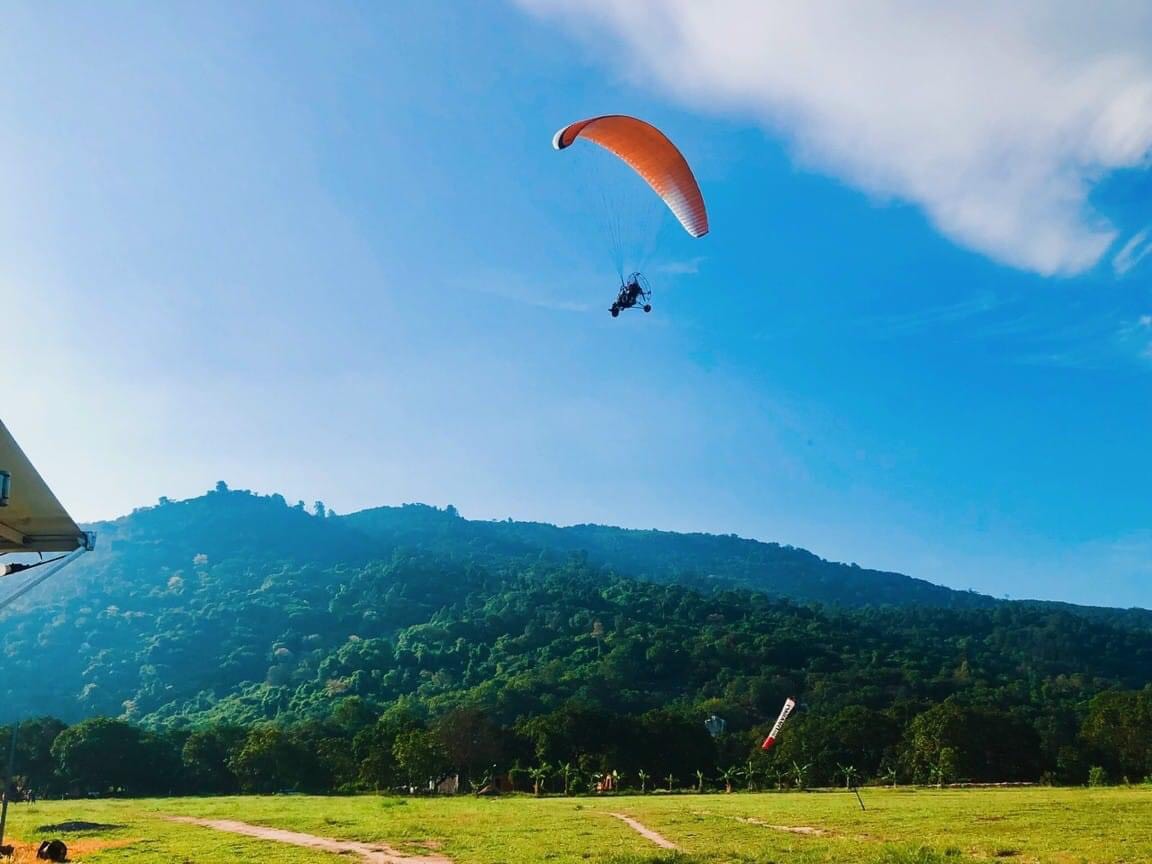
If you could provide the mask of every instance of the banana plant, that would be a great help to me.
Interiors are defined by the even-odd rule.
[[[720,770],[720,777],[723,781],[725,785],[725,792],[729,794],[733,792],[733,782],[740,777],[741,771],[737,766],[730,766]]]
[[[533,782],[533,789],[534,795],[539,796],[543,785],[551,774],[552,768],[545,762],[533,768],[529,769],[528,773]]]

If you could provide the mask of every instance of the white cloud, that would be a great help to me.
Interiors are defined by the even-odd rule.
[[[1114,269],[1118,276],[1123,276],[1139,265],[1142,260],[1152,252],[1152,238],[1150,238],[1150,229],[1146,228],[1131,238],[1113,258],[1112,263]]]
[[[562,20],[627,68],[628,73],[697,108],[751,117],[790,141],[799,160],[874,194],[914,203],[950,239],[1009,265],[1047,275],[1071,275],[1094,267],[1116,240],[1117,230],[1089,204],[1093,184],[1112,170],[1147,167],[1152,149],[1152,4],[1139,0],[1084,3],[1073,0],[976,0],[962,4],[922,3],[917,0],[859,3],[848,0],[714,0],[517,0],[538,15]]]

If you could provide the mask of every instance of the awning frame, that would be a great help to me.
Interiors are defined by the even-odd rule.
[[[95,546],[95,533],[82,530],[65,510],[1,421],[0,423],[0,556],[12,554],[39,554],[42,560],[45,553],[65,553],[60,557],[28,566],[22,565],[6,568],[3,572],[35,570],[34,574],[10,594],[0,599],[0,612]],[[0,583],[6,586],[13,576],[5,576]]]
[[[35,553],[64,552],[68,553],[88,545],[87,537],[64,508],[4,424],[0,420],[0,552],[30,552]]]

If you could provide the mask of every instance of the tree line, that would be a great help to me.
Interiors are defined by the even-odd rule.
[[[540,794],[580,794],[598,791],[761,790],[873,784],[946,784],[956,782],[1031,782],[1100,785],[1111,782],[1152,782],[1152,687],[1139,691],[1107,691],[1091,699],[1070,743],[1059,748],[1053,760],[1045,752],[1042,730],[1011,712],[968,706],[950,698],[902,721],[894,714],[851,705],[833,713],[801,711],[787,724],[778,746],[767,753],[760,748],[765,725],[710,734],[699,714],[667,709],[629,716],[571,702],[549,712],[502,726],[480,707],[457,707],[433,717],[422,704],[404,700],[379,712],[356,696],[339,699],[327,719],[293,724],[261,723],[248,728],[220,723],[179,730],[147,730],[118,718],[90,718],[70,726],[54,718],[35,718],[18,725],[14,790],[39,796],[232,794],[295,791],[315,793],[393,792],[426,793],[446,778],[454,778],[453,792],[492,789]],[[12,729],[0,731],[0,748],[7,753]]]

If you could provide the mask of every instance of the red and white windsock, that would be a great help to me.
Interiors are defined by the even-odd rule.
[[[769,750],[774,745],[783,725],[795,706],[795,700],[792,698],[787,698],[778,717],[762,745],[762,749]]]

